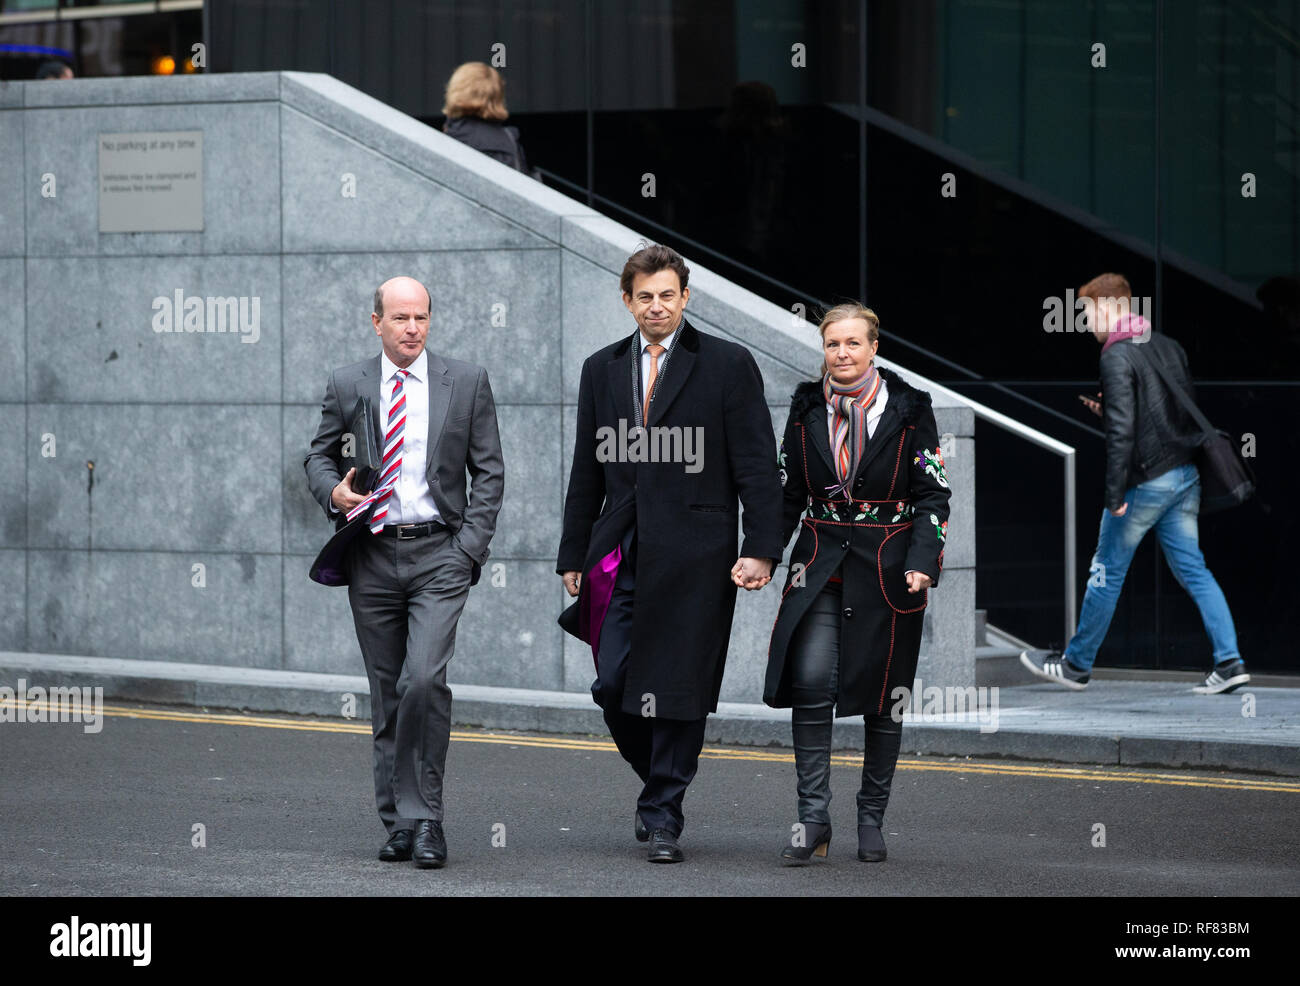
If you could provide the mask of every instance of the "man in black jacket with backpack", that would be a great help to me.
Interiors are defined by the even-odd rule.
[[[1158,362],[1175,384],[1191,395],[1192,383],[1184,351],[1173,339],[1153,333],[1149,321],[1135,312],[1128,281],[1120,275],[1107,272],[1080,287],[1077,296],[1090,302],[1092,332],[1103,345],[1100,361],[1102,402],[1088,401],[1089,408],[1103,417],[1106,447],[1105,507],[1077,629],[1065,650],[1027,650],[1020,655],[1021,663],[1036,676],[1078,691],[1086,687],[1097,652],[1107,632],[1129,566],[1140,541],[1153,527],[1172,572],[1196,603],[1213,646],[1214,668],[1194,691],[1203,694],[1230,692],[1251,680],[1238,651],[1234,623],[1221,588],[1207,568],[1198,543],[1198,514],[1202,490],[1194,458],[1205,434],[1166,385],[1154,364]]]

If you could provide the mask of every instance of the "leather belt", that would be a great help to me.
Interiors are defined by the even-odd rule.
[[[381,536],[403,540],[415,539],[433,534],[448,528],[438,520],[416,524],[390,525],[384,526],[380,532]]]

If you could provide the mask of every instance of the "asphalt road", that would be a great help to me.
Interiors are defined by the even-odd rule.
[[[451,861],[443,871],[424,871],[374,858],[385,836],[373,808],[368,727],[365,723],[115,706],[96,735],[76,724],[0,723],[0,893],[7,895],[757,895],[1294,895],[1300,888],[1300,783],[1257,776],[908,757],[900,762],[885,828],[891,858],[881,865],[857,862],[854,805],[858,769],[846,755],[832,773],[834,836],[828,861],[802,869],[782,868],[775,859],[795,818],[793,767],[788,749],[709,748],[686,799],[685,864],[652,866],[632,836],[632,815],[638,784],[606,738],[455,731],[448,759],[446,830]],[[206,846],[192,845],[199,824]]]

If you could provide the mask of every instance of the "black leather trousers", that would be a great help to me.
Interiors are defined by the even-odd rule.
[[[796,766],[799,822],[829,824],[830,758],[834,707],[838,690],[841,605],[841,583],[829,582],[816,598],[796,630],[790,645],[792,700],[792,729]],[[865,715],[865,743],[861,787],[857,795],[858,824],[881,826],[901,745],[901,723],[887,715]]]

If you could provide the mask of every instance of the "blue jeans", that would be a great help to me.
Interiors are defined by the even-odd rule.
[[[1097,652],[1107,633],[1128,568],[1141,539],[1153,526],[1166,560],[1178,582],[1191,596],[1198,607],[1213,647],[1214,664],[1239,657],[1235,627],[1222,590],[1207,568],[1198,543],[1199,476],[1195,464],[1187,463],[1127,490],[1124,498],[1129,507],[1122,518],[1103,510],[1098,540],[1076,632],[1066,648],[1065,656],[1074,667],[1087,671],[1092,668]]]

